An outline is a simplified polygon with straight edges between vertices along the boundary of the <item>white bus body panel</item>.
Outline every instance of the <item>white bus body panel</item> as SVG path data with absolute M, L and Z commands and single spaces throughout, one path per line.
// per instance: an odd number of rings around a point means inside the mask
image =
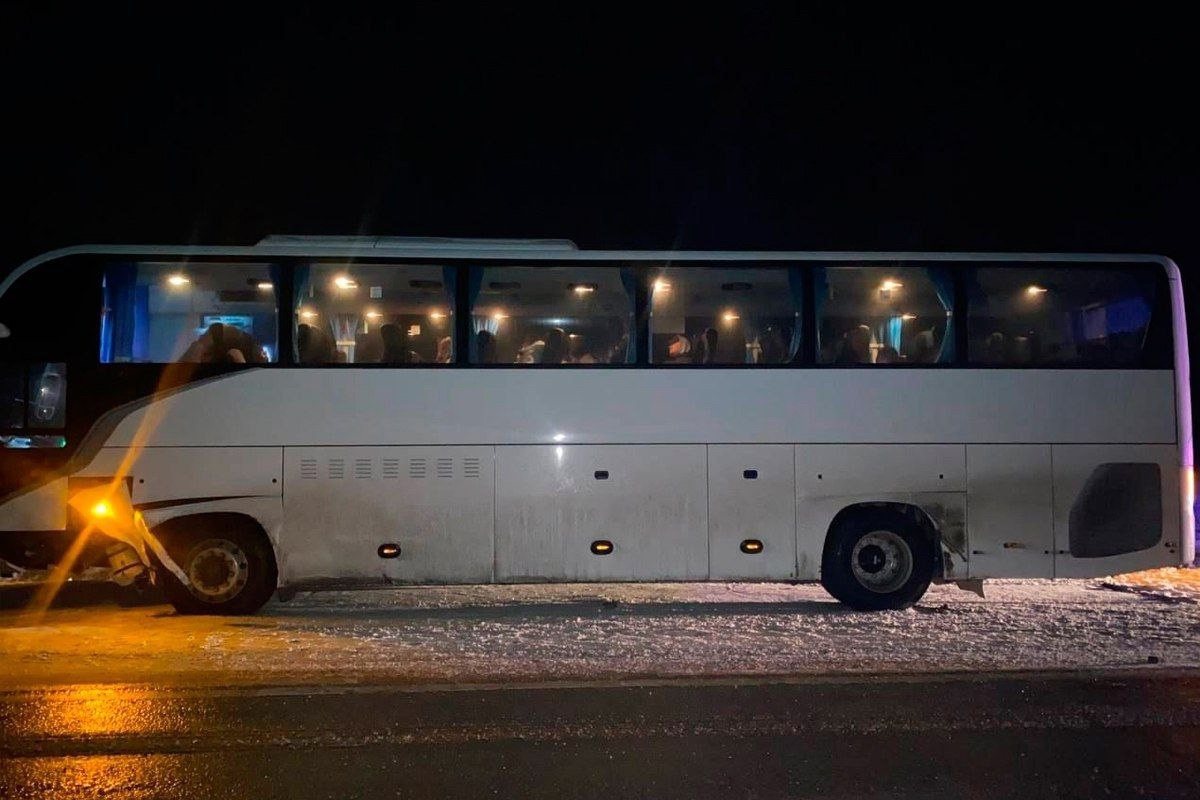
M 842 509 L 859 503 L 894 502 L 915 505 L 926 511 L 935 523 L 948 527 L 943 533 L 957 551 L 962 552 L 962 512 L 966 482 L 964 446 L 960 445 L 798 445 L 795 449 L 799 569 L 800 579 L 819 578 L 825 537 L 833 520 Z M 947 571 L 952 576 L 958 564 L 947 563 Z
M 970 445 L 966 447 L 968 534 L 970 551 L 969 574 L 970 578 L 1010 577 L 1033 578 L 1049 578 L 1054 576 L 1053 477 L 1050 445 Z
M 66 478 L 57 478 L 16 497 L 0 505 L 0 531 L 64 531 L 67 525 L 68 482 Z
M 132 479 L 131 499 L 135 505 L 207 498 L 227 498 L 257 496 L 282 496 L 282 447 L 258 447 L 150 446 L 132 450 L 122 447 L 105 447 L 82 469 L 74 474 L 80 477 L 106 478 L 121 474 Z
M 1103 445 L 1057 445 L 1053 447 L 1054 497 L 1055 578 L 1085 577 L 1134 571 L 1178 562 L 1180 535 L 1178 451 L 1173 447 L 1157 446 Z M 1116 556 L 1093 558 L 1075 558 L 1069 552 L 1070 518 L 1072 507 L 1084 484 L 1100 463 L 1158 463 L 1160 472 L 1163 535 L 1156 544 L 1145 549 Z
M 150 446 L 212 446 L 526 444 L 915 443 L 1088 443 L 1173 444 L 1176 440 L 1173 375 L 1168 371 L 1066 370 L 743 369 L 433 369 L 365 370 L 261 368 L 209 381 L 162 398 L 162 416 L 148 436 Z M 148 409 L 136 408 L 118 424 L 107 444 L 116 446 L 132 444 Z
M 281 583 L 326 579 L 351 579 L 413 583 L 484 583 L 493 579 L 494 468 L 492 447 L 286 447 L 283 552 L 287 555 L 281 568 Z M 386 560 L 377 554 L 380 544 L 399 544 L 400 555 Z
M 853 503 L 891 501 L 918 504 L 941 528 L 948 545 L 946 577 L 1097 574 L 1175 563 L 1182 557 L 1174 389 L 1170 371 L 1014 370 L 431 369 L 363 370 L 265 368 L 230 374 L 127 409 L 82 475 L 112 475 L 133 442 L 145 440 L 131 467 L 135 503 L 210 502 L 219 497 L 284 496 L 284 522 L 259 520 L 277 536 L 282 583 L 330 578 L 431 582 L 733 578 L 817 578 L 828 525 L 841 509 Z M 1059 466 L 1060 448 L 1110 447 L 1100 460 L 1133 461 L 1152 451 L 1172 489 L 1164 495 L 1167 546 L 1107 559 L 1040 559 L 1034 545 L 1045 540 L 1045 485 L 1052 481 L 1056 520 L 1064 524 L 1080 480 Z M 382 476 L 383 458 L 408 458 L 419 450 L 427 459 L 479 457 L 481 475 L 423 482 Z M 346 477 L 306 483 L 299 473 L 302 458 L 343 459 Z M 743 538 L 760 538 L 769 552 L 752 557 L 734 550 Z M 615 542 L 615 553 L 597 558 L 587 548 L 598 537 Z M 400 559 L 380 560 L 375 548 L 393 540 L 402 546 Z M 971 504 L 979 522 L 968 547 L 962 525 Z M 356 459 L 371 459 L 372 479 L 352 477 Z M 793 452 L 790 482 L 779 447 Z M 1056 470 L 1048 476 L 1043 456 L 1052 447 Z M 740 477 L 746 468 L 760 469 L 759 483 Z M 963 562 L 969 549 L 982 551 L 975 566 Z M 785 541 L 790 518 L 795 538 L 791 553 Z M 611 472 L 608 482 L 593 478 L 599 468 Z M 1030 546 L 1004 550 L 1014 540 Z
M 496 578 L 501 581 L 694 580 L 708 578 L 708 527 L 706 493 L 706 448 L 700 445 L 584 446 L 557 445 L 497 447 L 497 479 Z M 613 552 L 597 556 L 589 548 L 596 539 L 613 543 Z
M 712 445 L 708 449 L 709 577 L 713 579 L 796 579 L 796 521 L 794 447 L 787 445 Z M 762 552 L 747 554 L 739 548 L 746 539 L 757 539 L 763 543 Z

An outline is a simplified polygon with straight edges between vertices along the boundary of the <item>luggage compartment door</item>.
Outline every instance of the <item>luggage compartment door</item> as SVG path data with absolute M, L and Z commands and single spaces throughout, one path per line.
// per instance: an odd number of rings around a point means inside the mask
M 536 445 L 497 447 L 497 507 L 496 574 L 499 581 L 695 580 L 708 577 L 705 445 Z
M 412 583 L 484 583 L 492 580 L 494 513 L 494 452 L 492 447 L 399 446 L 395 447 L 285 447 L 284 517 L 281 572 L 286 582 L 321 578 Z M 378 552 L 383 543 L 399 545 L 399 555 L 383 559 Z

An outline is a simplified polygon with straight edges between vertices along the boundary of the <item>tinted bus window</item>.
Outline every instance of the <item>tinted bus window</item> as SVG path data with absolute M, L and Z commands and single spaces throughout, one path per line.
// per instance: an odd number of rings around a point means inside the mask
M 1110 366 L 1138 364 L 1141 360 L 1156 303 L 1156 274 L 1149 268 L 1060 268 L 980 267 L 968 272 L 968 359 L 971 364 L 1013 366 L 1064 365 Z
M 780 364 L 790 362 L 800 350 L 801 275 L 798 268 L 763 268 L 672 267 L 661 270 L 652 281 L 650 291 L 651 362 L 661 364 Z
M 219 363 L 264 363 L 276 360 L 277 322 L 274 270 L 270 265 L 226 263 L 141 263 L 110 263 L 103 271 L 103 310 L 101 318 L 100 355 L 101 363 L 163 363 L 176 362 Z
M 814 290 L 818 339 L 818 364 L 882 364 L 909 365 L 951 363 L 954 359 L 953 310 L 953 282 L 949 271 L 941 268 L 866 266 L 830 266 L 816 270 Z
M 322 263 L 296 267 L 296 355 L 300 365 L 343 364 L 432 364 L 453 362 L 454 270 L 435 265 L 338 264 Z
M 575 365 L 631 363 L 636 359 L 633 327 L 635 275 L 632 270 L 609 267 L 570 266 L 566 267 L 472 267 L 469 288 L 473 342 L 470 362 L 486 364 L 534 364 Z

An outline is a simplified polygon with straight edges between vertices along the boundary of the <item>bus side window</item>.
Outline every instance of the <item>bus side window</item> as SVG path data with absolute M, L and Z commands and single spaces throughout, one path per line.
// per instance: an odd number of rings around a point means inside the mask
M 815 301 L 819 364 L 850 365 L 886 364 L 909 365 L 952 363 L 954 359 L 953 308 L 953 282 L 948 270 L 935 267 L 864 265 L 818 267 L 815 277 Z
M 178 362 L 240 364 L 266 363 L 276 360 L 277 324 L 274 269 L 271 265 L 250 262 L 112 262 L 104 268 L 99 362 L 104 363 L 165 363 Z
M 968 359 L 971 364 L 1002 366 L 1079 365 L 1096 367 L 1139 365 L 1156 306 L 1155 272 L 1149 268 L 996 266 L 973 268 L 968 277 Z
M 472 329 L 471 364 L 500 364 L 585 365 L 633 363 L 635 359 L 634 296 L 634 272 L 627 269 L 583 265 L 575 266 L 521 266 L 471 267 L 469 293 Z
M 800 351 L 801 278 L 799 268 L 777 267 L 751 267 L 684 266 L 658 269 L 650 283 L 650 359 L 652 363 L 669 365 L 782 364 L 791 362 Z
M 296 302 L 294 319 L 297 363 L 307 366 L 334 364 L 382 364 L 395 365 L 452 363 L 454 354 L 453 339 L 454 269 L 432 264 L 408 265 L 395 264 L 315 263 L 295 267 Z

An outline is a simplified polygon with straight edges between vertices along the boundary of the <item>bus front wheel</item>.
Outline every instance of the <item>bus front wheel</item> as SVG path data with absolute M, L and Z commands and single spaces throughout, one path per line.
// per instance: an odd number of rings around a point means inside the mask
M 821 580 L 824 587 L 834 598 L 857 610 L 896 610 L 910 607 L 924 595 L 933 577 L 936 553 L 931 538 L 921 526 L 899 510 L 869 507 L 850 512 L 835 523 L 828 535 L 822 561 Z
M 180 614 L 218 614 L 237 615 L 252 614 L 270 599 L 276 587 L 277 572 L 274 554 L 266 534 L 255 521 L 237 514 L 207 514 L 173 519 L 154 529 L 168 553 L 188 579 L 187 586 L 161 564 L 157 571 L 164 594 Z

